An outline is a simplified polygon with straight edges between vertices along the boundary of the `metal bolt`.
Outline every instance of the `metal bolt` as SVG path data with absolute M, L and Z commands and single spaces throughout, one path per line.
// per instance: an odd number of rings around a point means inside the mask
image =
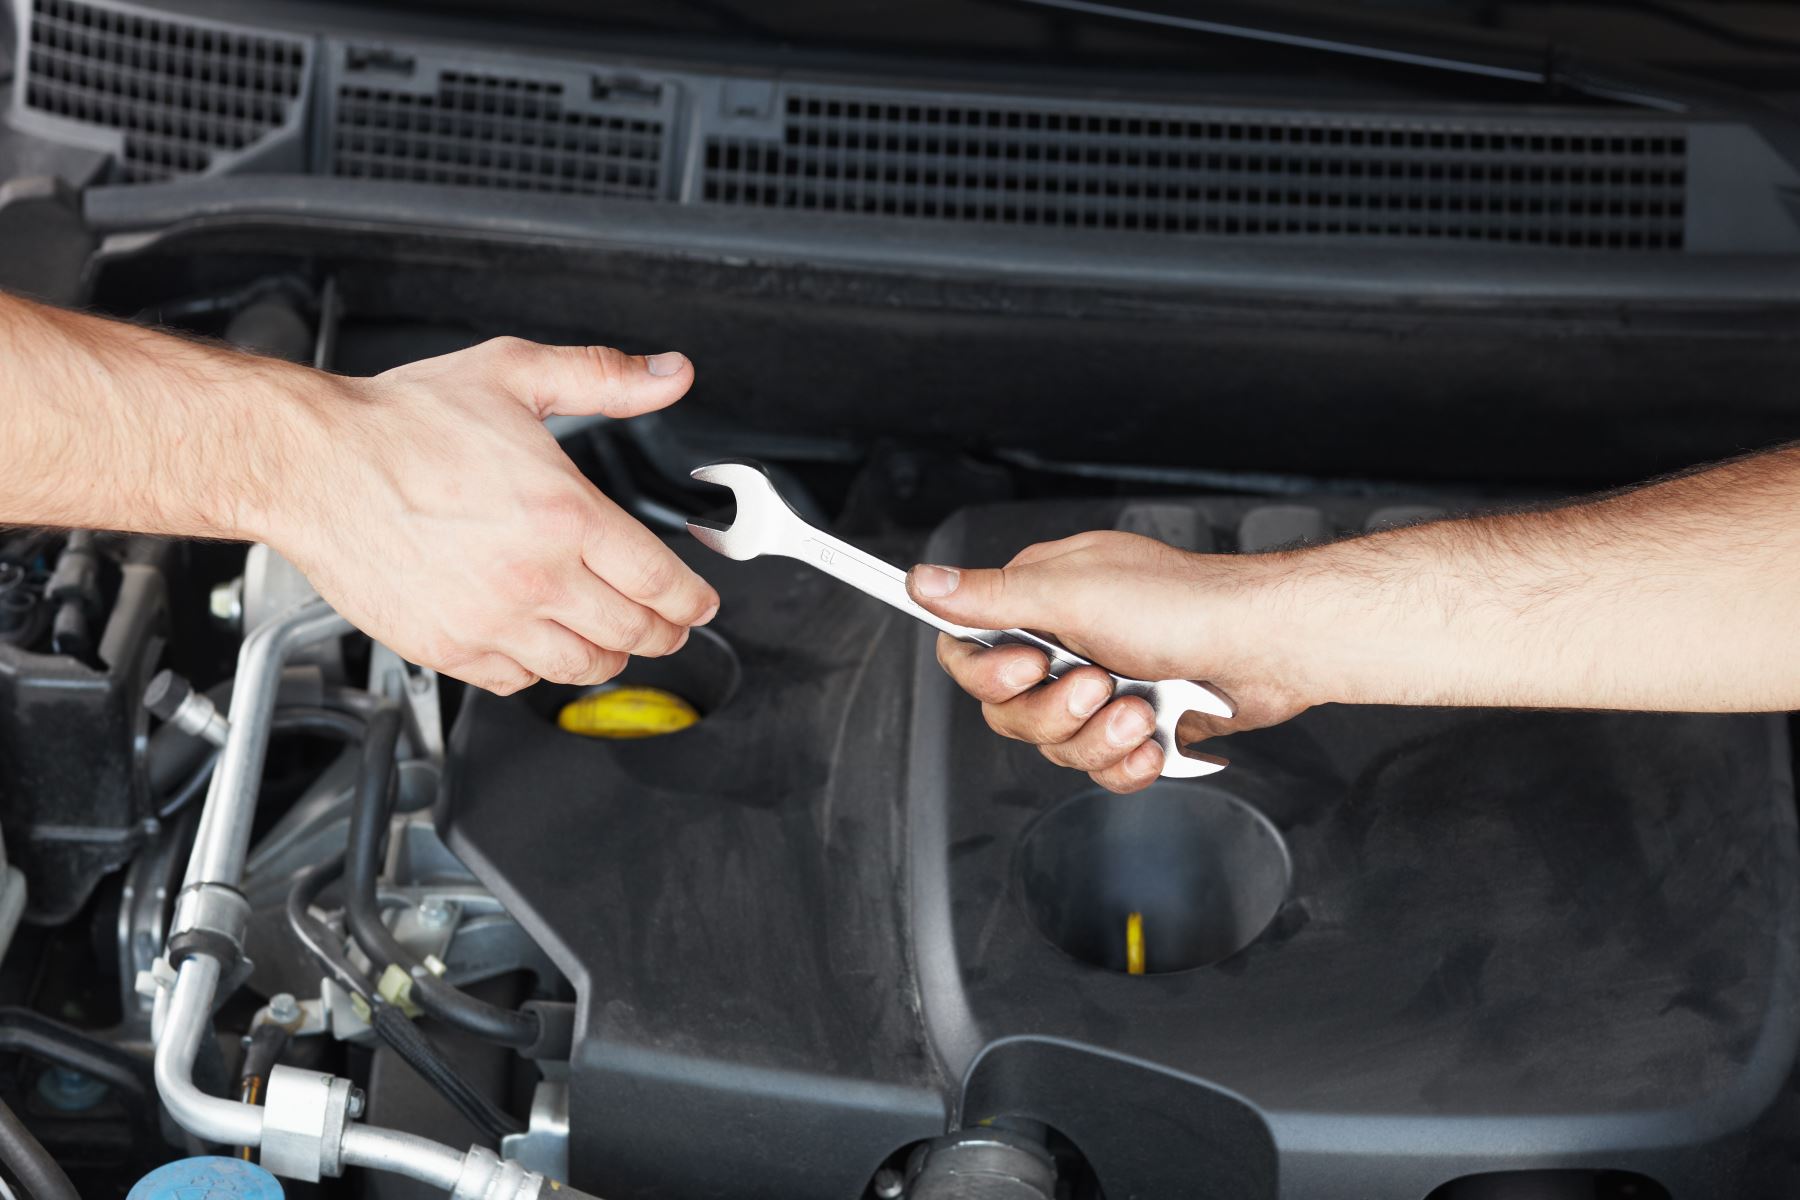
M 366 1092 L 362 1089 L 353 1087 L 348 1095 L 346 1111 L 348 1116 L 352 1119 L 359 1119 L 363 1117 L 366 1110 Z
M 302 1009 L 295 996 L 288 993 L 281 993 L 271 997 L 268 1007 L 270 1018 L 278 1024 L 292 1024 L 302 1017 Z
M 900 1172 L 892 1168 L 885 1167 L 877 1171 L 872 1184 L 872 1191 L 879 1200 L 896 1200 L 904 1194 L 905 1187 L 903 1178 Z
M 209 595 L 209 607 L 213 618 L 229 626 L 237 626 L 242 621 L 243 581 L 241 577 L 214 586 Z
M 441 897 L 431 897 L 424 900 L 418 910 L 419 922 L 428 928 L 442 928 L 451 923 L 455 916 L 454 906 Z

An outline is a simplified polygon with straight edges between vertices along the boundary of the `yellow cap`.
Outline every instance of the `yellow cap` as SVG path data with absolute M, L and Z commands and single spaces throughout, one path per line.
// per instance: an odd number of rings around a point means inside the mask
M 1128 915 L 1126 926 L 1126 952 L 1127 972 L 1132 975 L 1144 975 L 1146 970 L 1146 962 L 1142 913 L 1133 912 Z
M 633 739 L 659 736 L 688 728 L 700 719 L 698 712 L 687 701 L 663 689 L 617 684 L 591 692 L 565 705 L 558 714 L 558 725 L 563 730 L 585 736 L 615 739 Z

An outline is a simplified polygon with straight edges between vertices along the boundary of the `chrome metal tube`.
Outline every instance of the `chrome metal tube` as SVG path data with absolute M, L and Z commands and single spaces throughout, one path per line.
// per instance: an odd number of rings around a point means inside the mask
M 204 1140 L 230 1145 L 260 1146 L 263 1113 L 258 1107 L 206 1095 L 193 1082 L 193 1067 L 202 1037 L 209 1036 L 210 1017 L 222 965 L 210 956 L 196 955 L 183 962 L 170 996 L 154 1058 L 154 1076 L 159 1096 L 168 1112 L 182 1128 Z
M 448 1192 L 455 1190 L 464 1167 L 465 1154 L 449 1147 L 412 1134 L 380 1128 L 353 1125 L 345 1130 L 341 1146 L 341 1160 L 344 1166 L 356 1166 L 393 1172 L 440 1188 Z
M 246 636 L 240 650 L 229 715 L 229 732 L 208 791 L 184 885 L 216 882 L 235 887 L 240 880 L 252 830 L 255 798 L 269 742 L 271 718 L 285 661 L 295 649 L 351 630 L 351 625 L 320 598 L 300 604 L 270 620 Z
M 211 782 L 185 879 L 184 891 L 208 884 L 234 889 L 240 884 L 251 836 L 255 806 L 282 671 L 289 654 L 301 647 L 351 630 L 352 626 L 321 599 L 303 603 L 269 620 L 246 637 L 239 654 L 226 740 Z M 162 1101 L 177 1123 L 200 1139 L 229 1145 L 260 1146 L 264 1135 L 262 1108 L 206 1095 L 193 1084 L 193 1066 L 202 1038 L 210 1035 L 210 1019 L 224 965 L 204 952 L 182 962 L 164 1012 L 154 1060 L 155 1081 Z M 440 1143 L 396 1131 L 352 1125 L 341 1134 L 341 1165 L 391 1171 L 453 1192 L 464 1170 L 466 1155 Z

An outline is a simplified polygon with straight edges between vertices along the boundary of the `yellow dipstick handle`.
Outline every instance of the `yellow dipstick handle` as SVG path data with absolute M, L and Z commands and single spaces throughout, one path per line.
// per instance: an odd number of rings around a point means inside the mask
M 1146 968 L 1145 950 L 1142 913 L 1133 912 L 1128 915 L 1126 926 L 1126 954 L 1127 972 L 1132 975 L 1144 975 Z

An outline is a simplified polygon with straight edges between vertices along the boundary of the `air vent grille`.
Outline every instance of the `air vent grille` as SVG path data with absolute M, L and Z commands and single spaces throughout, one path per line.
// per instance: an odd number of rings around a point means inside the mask
M 989 224 L 1232 236 L 1419 239 L 1633 250 L 1680 250 L 1683 241 L 1686 143 L 1682 131 L 1659 126 L 1534 129 L 1517 123 L 1456 123 L 1378 117 L 1334 119 L 1009 103 L 946 102 L 925 97 L 793 90 L 786 97 L 780 140 L 713 136 L 706 143 L 702 199 L 719 204 Z
M 65 0 L 32 0 L 24 107 L 57 117 L 124 132 L 124 150 L 117 172 L 124 182 L 152 181 L 205 172 L 218 154 L 242 151 L 283 125 L 302 89 L 307 50 L 302 42 L 150 17 L 130 11 Z
M 339 87 L 334 134 L 334 172 L 344 176 L 549 192 L 649 198 L 661 195 L 664 122 L 656 115 L 579 109 L 566 103 L 562 83 L 447 69 L 438 75 L 436 91 L 422 93 L 362 83 Z

